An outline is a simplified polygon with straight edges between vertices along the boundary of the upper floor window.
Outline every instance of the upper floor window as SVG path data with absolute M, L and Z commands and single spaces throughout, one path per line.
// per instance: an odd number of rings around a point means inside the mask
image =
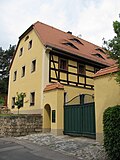
M 31 72 L 34 72 L 36 69 L 36 60 L 34 60 L 32 61 Z
M 32 48 L 32 40 L 30 40 L 28 45 L 28 49 Z
M 14 72 L 13 81 L 16 81 L 17 75 L 17 71 Z
M 86 75 L 86 69 L 84 64 L 78 64 L 78 74 Z
M 22 67 L 22 72 L 21 77 L 24 77 L 25 75 L 25 66 Z
M 66 59 L 60 59 L 59 62 L 59 69 L 66 70 L 68 69 L 68 64 Z
M 30 95 L 30 106 L 34 106 L 35 104 L 35 92 L 31 92 Z
M 20 57 L 23 53 L 23 48 L 24 47 L 20 48 L 20 52 L 19 55 Z

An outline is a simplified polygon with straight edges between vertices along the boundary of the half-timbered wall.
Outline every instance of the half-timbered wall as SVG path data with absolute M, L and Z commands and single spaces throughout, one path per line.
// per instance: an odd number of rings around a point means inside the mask
M 49 72 L 49 80 L 50 82 L 54 82 L 58 81 L 63 84 L 65 85 L 74 86 L 82 88 L 91 89 L 93 90 L 94 86 L 93 79 L 93 74 L 95 73 L 95 69 L 94 66 L 87 65 L 82 62 L 68 59 L 64 57 L 59 57 L 52 53 L 50 53 L 50 57 Z

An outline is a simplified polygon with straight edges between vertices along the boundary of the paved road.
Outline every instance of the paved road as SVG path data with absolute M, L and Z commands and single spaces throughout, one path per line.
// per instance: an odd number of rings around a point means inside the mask
M 77 158 L 64 155 L 58 152 L 54 151 L 51 150 L 46 147 L 42 147 L 35 144 L 26 140 L 18 140 L 14 138 L 0 138 L 0 160 L 77 160 Z

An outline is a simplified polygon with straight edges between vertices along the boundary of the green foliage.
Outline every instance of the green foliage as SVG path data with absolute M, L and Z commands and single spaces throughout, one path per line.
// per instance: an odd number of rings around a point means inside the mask
M 120 68 L 120 22 L 116 21 L 114 23 L 113 21 L 113 26 L 115 34 L 114 38 L 112 40 L 104 41 L 104 46 L 108 51 L 109 54 L 112 59 L 116 60 L 117 63 L 119 68 Z M 120 70 L 117 75 L 117 78 L 116 79 L 119 84 L 120 82 Z
M 3 97 L 0 97 L 0 105 L 2 105 L 3 106 L 5 101 Z
M 19 94 L 17 93 L 15 104 L 17 106 L 18 110 L 18 114 L 19 114 L 19 110 L 22 106 L 23 108 L 24 99 L 26 96 L 26 94 L 22 92 Z
M 7 93 L 8 89 L 8 85 L 9 73 L 9 69 L 10 63 L 12 59 L 13 55 L 15 51 L 15 46 L 12 46 L 10 45 L 9 49 L 5 51 L 0 47 L 0 91 L 3 95 L 3 93 Z
M 116 160 L 120 159 L 120 105 L 118 105 L 116 106 L 107 108 L 104 113 L 103 118 L 103 123 L 104 139 L 104 146 L 106 151 L 108 155 L 111 160 Z

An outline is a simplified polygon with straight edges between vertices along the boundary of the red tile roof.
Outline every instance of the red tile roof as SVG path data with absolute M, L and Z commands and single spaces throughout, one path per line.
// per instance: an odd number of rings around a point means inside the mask
M 120 68 L 119 70 L 118 65 L 112 65 L 114 66 L 107 67 L 98 71 L 94 76 L 94 77 L 98 77 L 104 75 L 112 73 L 119 71 L 120 71 Z
M 44 90 L 44 92 L 56 89 L 64 89 L 64 86 L 58 82 L 55 83 L 47 85 L 46 86 Z
M 40 22 L 36 22 L 31 26 L 36 32 L 38 36 L 43 44 L 43 45 L 47 46 L 51 46 L 52 48 L 56 48 L 61 50 L 64 51 L 71 53 L 71 54 L 79 56 L 93 61 L 96 62 L 103 64 L 107 66 L 113 65 L 115 62 L 112 60 L 108 58 L 107 54 L 103 53 L 106 51 L 100 47 L 80 38 L 73 35 L 69 33 L 61 31 L 61 30 L 55 28 L 48 25 L 44 24 Z M 28 34 L 29 29 L 26 31 Z M 24 32 L 23 36 L 25 34 Z

